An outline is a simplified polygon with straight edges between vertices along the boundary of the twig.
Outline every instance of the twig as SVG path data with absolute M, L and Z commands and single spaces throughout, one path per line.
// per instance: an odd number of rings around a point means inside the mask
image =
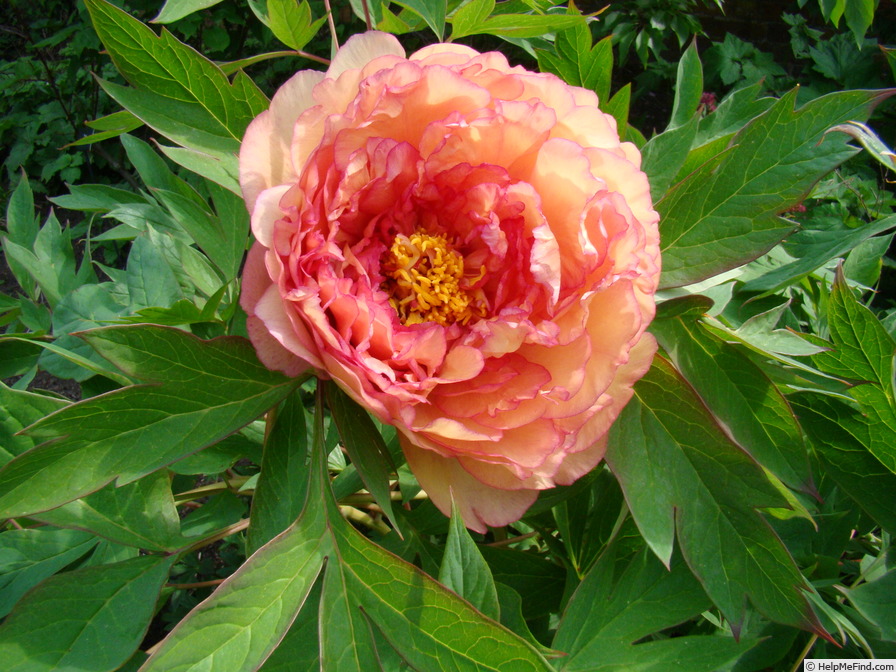
M 205 581 L 190 583 L 166 583 L 165 586 L 171 588 L 182 590 L 187 590 L 192 589 L 209 587 L 218 585 L 227 579 L 222 578 Z
M 325 65 L 330 65 L 331 60 L 306 52 L 302 50 L 295 50 L 295 53 L 300 56 L 307 59 L 318 62 Z
M 334 51 L 339 49 L 338 39 L 336 33 L 336 29 L 331 6 L 330 4 L 330 0 L 324 0 L 325 9 L 327 13 L 328 23 L 331 32 L 332 42 L 334 47 Z
M 531 538 L 538 536 L 540 532 L 534 531 L 521 535 L 507 538 L 483 545 L 491 547 L 501 547 L 506 546 Z
M 353 507 L 344 506 L 339 507 L 341 513 L 347 520 L 361 524 L 383 534 L 389 533 L 392 529 L 383 522 L 375 519 L 369 515 Z
M 191 545 L 177 551 L 175 553 L 188 553 L 193 552 L 243 530 L 249 527 L 250 519 L 243 519 L 221 530 L 217 533 L 209 537 L 204 538 Z
M 797 658 L 795 664 L 791 670 L 791 672 L 797 672 L 801 669 L 803 660 L 805 659 L 817 640 L 818 640 L 818 635 L 813 634 L 806 645 Z

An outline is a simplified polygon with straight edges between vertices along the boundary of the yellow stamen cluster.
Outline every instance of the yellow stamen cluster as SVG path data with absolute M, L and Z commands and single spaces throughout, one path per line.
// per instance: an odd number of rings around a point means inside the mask
M 484 267 L 478 277 L 464 282 L 464 258 L 454 251 L 444 236 L 427 234 L 419 230 L 409 236 L 398 234 L 383 259 L 382 269 L 386 279 L 382 286 L 390 296 L 390 302 L 397 312 L 402 323 L 408 325 L 430 321 L 443 325 L 459 322 L 464 325 L 475 316 L 483 316 L 485 312 L 481 301 L 474 300 L 464 288 L 470 286 L 483 276 Z

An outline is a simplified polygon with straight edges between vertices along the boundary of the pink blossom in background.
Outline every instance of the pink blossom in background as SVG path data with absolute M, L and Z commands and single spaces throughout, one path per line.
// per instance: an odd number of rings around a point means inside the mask
M 657 346 L 645 331 L 655 312 L 654 298 L 660 270 L 658 220 L 636 147 L 619 139 L 613 118 L 599 111 L 596 95 L 552 76 L 509 66 L 504 56 L 453 44 L 434 44 L 407 57 L 393 36 L 371 31 L 348 40 L 325 73 L 303 70 L 290 79 L 246 132 L 240 155 L 240 180 L 256 240 L 246 261 L 241 302 L 248 315 L 248 332 L 263 363 L 293 376 L 313 366 L 319 376 L 332 379 L 378 418 L 397 427 L 408 463 L 432 501 L 448 515 L 453 498 L 469 528 L 481 531 L 518 520 L 543 488 L 574 482 L 602 459 L 610 425 L 630 398 L 633 384 L 648 370 Z

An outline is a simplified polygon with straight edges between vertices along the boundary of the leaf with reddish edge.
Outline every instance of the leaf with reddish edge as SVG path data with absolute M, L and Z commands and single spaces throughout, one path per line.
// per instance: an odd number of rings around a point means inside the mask
M 817 492 L 810 472 L 806 449 L 799 426 L 785 398 L 763 371 L 736 346 L 722 341 L 703 328 L 699 320 L 703 306 L 697 306 L 696 310 L 676 317 L 655 320 L 651 329 L 676 366 L 715 416 L 735 440 L 757 460 L 790 487 L 817 497 Z M 664 303 L 659 312 L 673 304 L 683 303 L 684 299 Z
M 322 655 L 342 651 L 335 659 L 346 665 L 345 669 L 366 669 L 359 665 L 382 654 L 383 640 L 413 669 L 531 671 L 548 672 L 552 669 L 534 647 L 486 617 L 430 577 L 364 537 L 343 519 L 331 493 L 326 466 L 322 412 L 323 391 L 319 391 L 314 423 L 312 465 L 305 509 L 293 525 L 253 554 L 246 563 L 176 627 L 142 668 L 142 672 L 225 672 L 256 670 L 272 653 L 308 600 L 320 574 L 324 571 L 319 638 Z
M 667 359 L 657 355 L 650 371 L 635 387 L 635 395 L 612 428 L 606 460 L 618 478 L 638 527 L 653 552 L 668 566 L 676 537 L 686 561 L 706 591 L 738 633 L 745 615 L 745 596 L 768 618 L 828 637 L 803 592 L 810 588 L 784 545 L 757 510 L 765 508 L 788 508 L 788 502 L 758 464 L 727 437 L 708 410 Z
M 709 160 L 668 191 L 656 205 L 660 215 L 663 267 L 660 285 L 664 288 L 688 285 L 741 265 L 764 254 L 793 230 L 795 226 L 777 215 L 801 201 L 816 181 L 856 153 L 857 149 L 836 134 L 824 135 L 832 126 L 850 121 L 864 121 L 879 102 L 896 92 L 892 89 L 881 91 L 853 91 L 833 93 L 816 99 L 795 111 L 796 90 L 791 91 L 739 131 L 720 160 Z
M 236 337 L 221 337 L 207 342 L 178 329 L 149 325 L 131 325 L 102 328 L 81 334 L 100 354 L 127 374 L 153 383 L 131 386 L 72 404 L 38 421 L 27 430 L 29 436 L 47 442 L 15 458 L 0 471 L 0 516 L 15 517 L 46 511 L 98 490 L 116 478 L 121 486 L 217 442 L 252 421 L 282 399 L 301 382 L 301 378 L 288 378 L 261 365 L 249 341 Z

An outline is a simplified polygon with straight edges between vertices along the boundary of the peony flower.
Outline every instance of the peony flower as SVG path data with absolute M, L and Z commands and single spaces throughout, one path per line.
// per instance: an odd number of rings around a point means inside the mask
M 351 38 L 338 52 L 327 72 L 300 71 L 278 90 L 269 108 L 248 127 L 240 153 L 240 180 L 256 240 L 245 265 L 241 303 L 248 315 L 247 329 L 263 364 L 294 376 L 312 366 L 321 377 L 330 378 L 383 422 L 396 425 L 408 464 L 434 503 L 448 515 L 454 501 L 468 527 L 479 531 L 517 521 L 542 490 L 575 481 L 602 460 L 610 426 L 632 394 L 632 384 L 648 370 L 657 345 L 645 331 L 655 312 L 654 296 L 660 271 L 658 221 L 636 147 L 619 139 L 613 118 L 599 110 L 596 95 L 552 76 L 509 66 L 505 57 L 454 44 L 435 44 L 408 57 L 392 35 L 371 32 Z

